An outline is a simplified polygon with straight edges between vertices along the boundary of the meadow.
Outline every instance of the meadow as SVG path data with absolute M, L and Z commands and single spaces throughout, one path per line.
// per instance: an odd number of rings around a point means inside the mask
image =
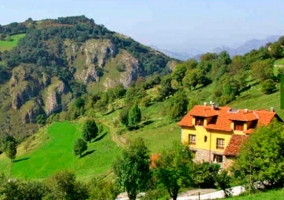
M 114 159 L 120 154 L 121 150 L 111 139 L 107 129 L 103 127 L 103 130 L 94 142 L 88 144 L 88 149 L 81 158 L 73 154 L 73 144 L 77 138 L 81 137 L 81 129 L 82 123 L 72 123 L 67 121 L 62 123 L 58 122 L 54 123 L 48 127 L 42 129 L 35 135 L 31 137 L 19 146 L 18 150 L 18 154 L 14 162 L 11 174 L 14 178 L 33 179 L 43 179 L 59 171 L 65 170 L 69 170 L 76 173 L 78 179 L 84 180 L 88 180 L 95 176 L 109 173 Z M 0 157 L 0 167 L 5 174 L 10 174 L 10 159 L 9 161 L 3 153 Z
M 10 50 L 14 47 L 17 46 L 18 42 L 21 38 L 25 37 L 26 34 L 19 34 L 11 36 L 10 37 L 9 41 L 4 41 L 0 40 L 0 51 Z

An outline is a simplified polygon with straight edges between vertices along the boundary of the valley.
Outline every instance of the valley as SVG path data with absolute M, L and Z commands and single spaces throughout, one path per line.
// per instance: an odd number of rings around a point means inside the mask
M 115 188 L 113 181 L 118 179 L 116 170 L 118 159 L 132 153 L 131 145 L 135 144 L 141 149 L 146 148 L 148 167 L 154 170 L 156 165 L 150 158 L 158 155 L 166 162 L 164 155 L 170 154 L 173 144 L 181 144 L 181 129 L 177 123 L 196 105 L 202 105 L 213 101 L 217 107 L 227 105 L 233 108 L 256 110 L 273 108 L 283 120 L 284 112 L 280 105 L 280 78 L 284 71 L 283 65 L 284 53 L 284 37 L 280 37 L 278 41 L 245 54 L 232 57 L 225 51 L 218 53 L 206 53 L 201 56 L 199 61 L 192 59 L 181 61 L 169 57 L 158 51 L 139 43 L 128 37 L 112 31 L 83 16 L 78 16 L 36 21 L 28 20 L 24 22 L 0 27 L 0 107 L 0 133 L 1 145 L 0 166 L 3 177 L 11 177 L 28 182 L 38 181 L 48 187 L 50 194 L 57 195 L 49 184 L 55 183 L 56 176 L 72 176 L 73 184 L 79 187 L 98 188 L 96 181 L 102 180 L 101 184 L 110 184 L 110 190 Z M 83 138 L 84 127 L 87 120 L 95 121 L 99 134 L 87 143 L 87 149 L 79 156 L 74 154 L 74 144 L 78 139 Z M 180 160 L 187 168 L 189 163 L 198 170 L 207 172 L 206 163 L 204 165 L 193 164 L 191 155 L 180 154 L 186 158 Z M 167 196 L 165 189 L 161 195 L 157 185 L 150 185 L 149 194 Z M 206 181 L 201 181 L 193 178 L 191 187 L 203 187 Z M 210 187 L 225 189 L 215 186 L 220 183 L 211 177 Z M 238 180 L 230 177 L 230 185 L 239 184 Z M 14 158 L 11 154 L 11 144 L 16 146 Z M 188 186 L 181 184 L 178 189 L 185 190 Z M 167 166 L 181 167 L 175 162 Z M 180 173 L 177 177 L 183 177 Z

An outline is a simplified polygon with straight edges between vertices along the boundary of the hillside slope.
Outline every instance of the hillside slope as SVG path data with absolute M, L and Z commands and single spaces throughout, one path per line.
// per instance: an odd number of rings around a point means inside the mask
M 126 88 L 139 77 L 146 77 L 155 73 L 162 74 L 169 73 L 177 61 L 172 59 L 161 53 L 149 47 L 143 45 L 126 36 L 114 32 L 109 30 L 102 25 L 97 25 L 94 21 L 83 16 L 67 17 L 55 19 L 49 19 L 38 21 L 27 20 L 22 23 L 14 23 L 0 27 L 0 75 L 0 121 L 1 127 L 0 136 L 7 133 L 14 135 L 21 135 L 21 137 L 32 134 L 37 127 L 33 125 L 25 125 L 28 123 L 35 123 L 38 115 L 44 118 L 66 109 L 71 100 L 80 96 L 85 93 L 89 93 L 94 94 L 116 86 L 121 85 Z M 9 40 L 16 41 L 10 44 Z M 18 127 L 26 127 L 21 129 Z

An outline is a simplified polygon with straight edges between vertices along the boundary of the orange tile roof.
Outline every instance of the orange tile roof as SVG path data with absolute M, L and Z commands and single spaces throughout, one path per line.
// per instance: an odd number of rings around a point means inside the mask
M 231 126 L 231 122 L 234 121 L 245 121 L 243 122 L 256 120 L 258 121 L 258 125 L 267 125 L 271 122 L 274 117 L 276 117 L 281 121 L 282 121 L 276 113 L 276 112 L 272 111 L 262 110 L 258 110 L 254 111 L 245 109 L 238 109 L 240 110 L 233 109 L 227 106 L 219 107 L 214 107 L 214 110 L 211 106 L 199 105 L 195 105 L 184 117 L 178 124 L 180 126 L 193 127 L 192 120 L 193 117 L 210 117 L 217 116 L 217 118 L 216 123 L 212 124 L 210 124 L 210 120 L 206 127 L 204 128 L 209 129 L 225 131 L 229 131 L 228 132 L 232 131 Z M 252 131 L 253 130 L 248 130 L 244 132 L 251 133 Z
M 191 117 L 190 113 L 187 113 L 183 118 L 178 124 L 180 126 L 193 127 L 192 120 L 192 115 Z
M 256 115 L 254 111 L 250 111 L 240 110 L 236 113 L 230 113 L 229 118 L 230 120 L 245 121 L 250 121 L 258 119 L 258 116 Z
M 243 141 L 247 139 L 248 137 L 249 136 L 241 135 L 237 135 L 233 134 L 230 140 L 228 145 L 225 150 L 224 153 L 225 156 L 235 156 L 239 153 L 240 147 Z
M 253 130 L 255 129 L 249 128 L 248 130 L 244 131 L 245 134 L 249 134 L 253 133 Z
M 259 125 L 268 125 L 277 114 L 275 112 L 271 112 L 263 110 L 258 110 L 254 112 L 259 116 L 259 121 L 258 119 Z M 279 118 L 278 115 L 277 117 Z
M 207 106 L 195 105 L 189 112 L 189 114 L 193 116 L 208 117 L 214 116 L 218 115 L 218 111 L 216 110 L 214 110 L 210 107 L 212 106 Z

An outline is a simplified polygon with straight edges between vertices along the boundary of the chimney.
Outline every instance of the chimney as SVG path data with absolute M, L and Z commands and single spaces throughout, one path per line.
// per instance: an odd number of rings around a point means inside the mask
M 246 107 L 244 110 L 244 113 L 247 113 L 248 111 L 248 109 Z
M 215 109 L 215 105 L 214 102 L 210 101 L 212 111 L 213 110 Z
M 273 112 L 275 112 L 274 107 L 270 107 L 270 111 Z
M 204 106 L 207 106 L 207 102 L 204 102 Z

